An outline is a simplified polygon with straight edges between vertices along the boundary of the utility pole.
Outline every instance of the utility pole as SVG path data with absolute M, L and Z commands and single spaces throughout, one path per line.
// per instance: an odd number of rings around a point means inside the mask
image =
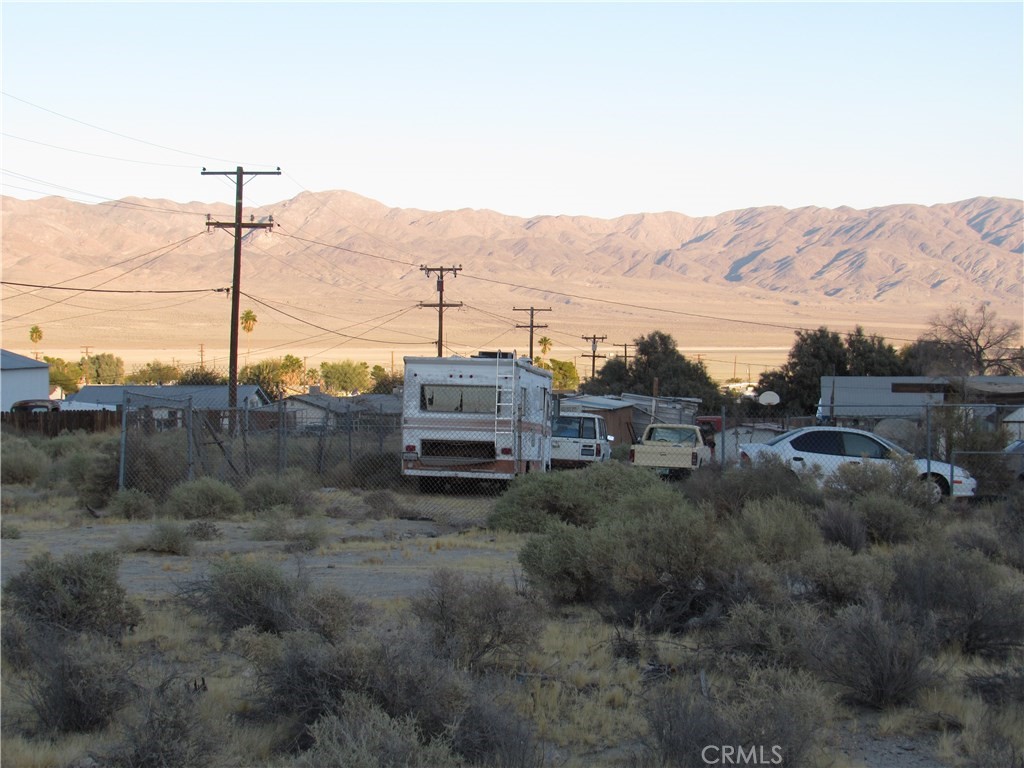
M 597 345 L 598 341 L 605 341 L 608 336 L 594 336 L 582 336 L 582 340 L 587 340 L 591 342 L 591 354 L 585 354 L 581 357 L 589 357 L 592 361 L 592 367 L 591 380 L 596 376 L 596 359 L 606 357 L 606 355 L 597 355 Z
M 235 208 L 235 218 L 233 222 L 213 222 L 208 218 L 207 227 L 234 229 L 234 246 L 233 275 L 231 293 L 231 322 L 230 333 L 228 405 L 231 415 L 231 423 L 234 424 L 234 410 L 237 406 L 238 364 L 238 347 L 242 230 L 247 229 L 273 228 L 272 216 L 268 222 L 254 222 L 242 223 L 242 208 L 244 177 L 262 175 L 281 175 L 280 167 L 275 171 L 244 171 L 243 167 L 238 166 L 235 171 L 208 171 L 204 167 L 200 175 L 210 175 L 235 176 L 236 189 Z
M 624 343 L 621 345 L 623 348 L 623 361 L 628 364 L 628 361 L 630 356 L 628 353 L 628 348 L 636 346 L 634 344 Z
M 513 308 L 513 311 L 528 311 L 530 314 L 530 320 L 529 325 L 516 325 L 516 328 L 529 328 L 530 332 L 529 337 L 529 358 L 532 363 L 534 357 L 534 329 L 548 328 L 548 325 L 535 325 L 534 320 L 534 316 L 535 312 L 553 311 L 549 308 L 536 308 L 532 307 L 526 308 Z
M 451 273 L 453 278 L 457 277 L 457 273 L 462 270 L 462 266 L 442 267 L 428 267 L 420 265 L 420 269 L 428 275 L 432 273 L 437 273 L 437 282 L 438 302 L 434 304 L 421 302 L 419 307 L 438 308 L 437 357 L 443 357 L 443 317 L 445 308 L 462 306 L 462 302 L 450 303 L 444 303 L 444 278 L 446 273 Z
M 204 358 L 205 347 L 204 343 L 200 343 L 199 347 L 200 357 L 200 367 L 205 369 L 205 356 Z

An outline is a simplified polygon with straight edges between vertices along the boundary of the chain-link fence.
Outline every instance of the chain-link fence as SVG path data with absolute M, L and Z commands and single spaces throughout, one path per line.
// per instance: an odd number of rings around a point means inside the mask
M 299 470 L 314 476 L 321 485 L 389 486 L 399 479 L 400 414 L 391 409 L 340 401 L 326 408 L 311 408 L 284 400 L 262 408 L 195 409 L 191 398 L 179 399 L 127 393 L 123 404 L 119 487 L 140 489 L 161 500 L 175 484 L 201 477 L 213 477 L 239 487 L 255 476 Z
M 667 409 L 653 415 L 624 398 L 617 418 L 610 410 L 597 422 L 579 417 L 599 411 L 559 408 L 547 389 L 526 380 L 482 381 L 466 378 L 416 384 L 392 395 L 341 398 L 315 394 L 283 400 L 264 407 L 212 410 L 195 408 L 191 400 L 128 393 L 122 409 L 120 488 L 139 488 L 159 500 L 178 482 L 210 476 L 240 487 L 256 476 L 300 470 L 322 487 L 388 488 L 405 491 L 457 492 L 484 487 L 497 490 L 519 475 L 604 461 L 628 461 L 630 443 L 635 442 L 637 410 L 643 422 L 680 421 L 679 414 Z M 773 418 L 770 412 L 753 419 L 739 407 L 711 416 L 685 415 L 701 423 L 714 446 L 714 464 L 724 468 L 771 452 L 793 469 L 818 467 L 823 476 L 850 462 L 885 462 L 905 448 L 923 474 L 933 475 L 941 488 L 956 495 L 1005 495 L 1024 474 L 1024 456 L 1004 450 L 1014 440 L 1024 438 L 1023 411 L 1019 405 L 927 403 L 911 413 L 901 406 L 846 403 L 846 412 L 820 410 L 816 416 Z M 786 438 L 782 435 L 798 427 L 829 427 Z M 965 468 L 972 478 L 964 479 L 955 467 Z

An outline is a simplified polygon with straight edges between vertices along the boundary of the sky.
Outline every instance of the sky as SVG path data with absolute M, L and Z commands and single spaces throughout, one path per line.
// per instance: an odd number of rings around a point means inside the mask
M 88 203 L 131 196 L 186 202 L 232 202 L 234 180 L 200 170 L 282 170 L 282 176 L 253 177 L 246 186 L 246 204 L 267 205 L 307 191 L 348 190 L 392 206 L 427 210 L 490 209 L 512 216 L 583 215 L 607 218 L 638 212 L 674 211 L 697 217 L 754 206 L 865 208 L 898 203 L 936 204 L 981 196 L 1024 198 L 1024 9 L 1022 3 L 328 3 L 0 3 L 2 30 L 1 181 L 3 194 L 26 200 L 54 194 Z

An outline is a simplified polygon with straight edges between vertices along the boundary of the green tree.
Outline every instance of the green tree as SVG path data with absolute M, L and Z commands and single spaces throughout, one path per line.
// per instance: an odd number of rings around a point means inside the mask
M 881 337 L 876 335 L 867 336 L 861 326 L 857 326 L 854 332 L 848 333 L 845 339 L 848 375 L 853 376 L 892 376 L 909 375 L 899 352 Z
M 250 335 L 254 329 L 258 321 L 256 314 L 252 309 L 246 309 L 240 316 L 239 320 L 241 328 L 245 332 L 247 341 L 247 347 L 246 360 L 251 350 L 251 344 L 249 340 Z
M 845 376 L 849 374 L 847 348 L 839 334 L 823 326 L 814 331 L 796 330 L 796 341 L 788 354 L 787 361 L 780 370 L 765 372 L 760 378 L 758 387 L 760 391 L 774 391 L 779 395 L 784 412 L 792 414 L 813 414 L 821 394 L 820 377 L 825 376 Z
M 367 391 L 372 387 L 368 363 L 346 360 L 338 363 L 322 362 L 321 367 L 321 376 L 324 388 L 328 392 L 334 394 L 348 394 Z
M 305 368 L 303 360 L 293 355 L 287 354 L 281 361 L 281 371 L 282 379 L 287 387 L 298 387 L 303 383 L 305 374 Z
M 181 372 L 178 381 L 178 385 L 206 386 L 219 385 L 226 385 L 228 381 L 227 377 L 205 367 L 202 366 Z
M 181 374 L 179 368 L 171 364 L 165 364 L 157 359 L 136 369 L 125 378 L 126 382 L 133 384 L 156 384 L 177 382 Z
M 81 358 L 80 365 L 83 373 L 88 383 L 97 384 L 120 384 L 124 382 L 125 371 L 124 360 L 110 353 L 101 353 L 96 355 Z
M 539 337 L 538 343 L 542 356 L 545 356 L 549 353 L 553 346 L 553 342 L 550 338 L 546 336 Z
M 287 387 L 281 358 L 271 358 L 262 360 L 244 367 L 239 371 L 238 380 L 240 384 L 257 385 L 273 400 L 279 400 L 285 396 Z
M 550 369 L 553 374 L 553 389 L 563 391 L 575 391 L 579 388 L 580 380 L 578 372 L 574 363 L 570 361 L 563 361 L 552 359 L 550 361 Z
M 79 382 L 82 377 L 81 365 L 58 358 L 43 356 L 43 360 L 49 364 L 49 382 L 51 386 L 60 386 L 67 395 L 79 391 Z
M 371 392 L 375 394 L 391 394 L 396 387 L 402 386 L 404 379 L 403 374 L 399 373 L 391 374 L 383 366 L 375 365 L 371 370 L 369 375 L 373 383 Z
M 38 344 L 43 338 L 43 332 L 38 325 L 33 325 L 29 331 L 29 337 L 32 344 L 36 347 L 35 352 L 35 359 L 39 360 Z
M 724 397 L 702 362 L 689 360 L 680 353 L 672 336 L 660 331 L 653 331 L 646 336 L 635 339 L 634 344 L 636 351 L 632 360 L 627 363 L 621 358 L 613 358 L 606 363 L 592 382 L 588 382 L 585 389 L 588 393 L 601 394 L 626 392 L 640 394 L 670 397 L 694 397 L 702 399 L 702 407 L 706 410 L 716 410 L 724 401 Z

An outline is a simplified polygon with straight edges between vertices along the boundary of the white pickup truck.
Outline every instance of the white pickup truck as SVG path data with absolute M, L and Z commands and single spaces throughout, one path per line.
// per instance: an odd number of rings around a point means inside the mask
M 704 434 L 699 426 L 678 424 L 652 424 L 647 426 L 640 441 L 632 446 L 630 452 L 630 461 L 635 465 L 651 468 L 668 479 L 681 479 L 694 470 L 712 461 L 714 456 L 714 445 L 705 441 Z

